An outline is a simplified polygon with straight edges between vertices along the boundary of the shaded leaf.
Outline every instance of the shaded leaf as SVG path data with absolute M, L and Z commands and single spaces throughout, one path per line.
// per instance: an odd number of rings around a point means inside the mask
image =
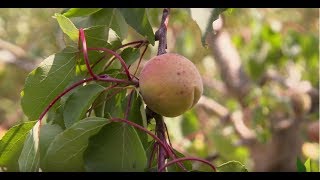
M 300 158 L 297 158 L 296 163 L 298 173 L 299 172 L 306 172 L 306 168 L 304 164 L 303 163 Z
M 47 150 L 49 146 L 56 136 L 62 132 L 63 132 L 63 129 L 57 124 L 46 124 L 41 127 L 40 136 L 40 141 L 39 145 L 40 153 L 40 167 L 44 166 L 43 165 L 43 160 L 45 156 Z
M 168 167 L 167 168 L 168 172 L 184 172 L 184 170 L 176 163 L 172 165 Z M 183 161 L 181 164 L 189 171 L 193 170 L 192 169 L 192 166 L 191 161 Z M 174 151 L 177 156 L 177 158 L 182 158 L 186 156 L 184 155 L 178 151 L 174 149 Z M 170 158 L 169 161 L 172 161 L 172 158 Z
M 89 137 L 95 134 L 105 125 L 110 121 L 104 118 L 90 117 L 82 120 L 76 123 L 72 126 L 64 131 L 54 138 L 47 151 L 44 160 L 44 168 L 43 166 L 44 171 L 84 171 L 83 157 L 83 153 L 87 147 Z
M 217 167 L 217 171 L 220 172 L 248 172 L 248 171 L 244 165 L 237 161 L 230 161 L 228 162 L 227 162 Z
M 83 118 L 88 109 L 99 94 L 101 92 L 104 90 L 104 87 L 97 84 L 88 84 L 90 85 L 83 86 L 69 96 L 64 106 L 63 118 L 65 123 L 66 128 L 69 128 L 73 124 Z
M 121 52 L 121 57 L 123 58 L 127 65 L 130 65 L 134 63 L 140 56 L 140 50 L 136 48 L 133 48 L 129 47 L 125 49 Z
M 146 168 L 147 160 L 146 154 L 141 142 L 134 128 L 125 124 L 119 123 L 111 123 L 102 128 L 100 132 L 91 138 L 87 149 L 84 154 L 85 168 L 88 171 L 128 171 L 142 171 Z
M 63 15 L 56 13 L 55 16 L 58 22 L 60 27 L 64 33 L 70 37 L 70 39 L 74 41 L 75 42 L 77 42 L 79 38 L 79 32 L 75 25 L 73 24 L 71 20 Z
M 39 171 L 40 163 L 39 141 L 39 129 L 40 121 L 38 121 L 31 130 L 30 130 L 26 140 L 25 140 L 23 148 L 20 156 L 18 161 L 19 165 L 19 171 L 22 172 L 37 172 Z
M 118 9 L 115 9 L 114 12 L 113 17 L 110 28 L 114 30 L 115 32 L 122 40 L 126 38 L 128 34 L 128 25 L 125 20 L 121 13 L 120 13 Z
M 30 129 L 35 125 L 36 121 L 28 121 L 30 122 L 25 122 L 21 124 L 11 127 L 6 133 L 0 141 L 0 166 L 8 167 L 8 171 L 18 171 L 18 159 L 22 150 L 24 142 Z
M 24 112 L 30 119 L 38 119 L 40 115 L 45 108 L 54 98 L 64 90 L 69 83 L 75 76 L 76 54 L 72 52 L 63 52 L 58 53 L 50 56 L 42 62 L 40 63 L 39 67 L 34 70 L 30 72 L 26 79 L 24 88 L 21 94 L 21 105 Z
M 149 22 L 146 9 L 144 8 L 120 8 L 119 10 L 125 19 L 128 24 L 140 34 L 145 37 L 147 37 L 148 41 L 153 45 L 154 45 L 155 41 L 154 33 L 151 25 Z
M 103 8 L 71 8 L 66 12 L 62 14 L 66 17 L 70 17 L 68 18 L 72 17 L 87 16 L 97 12 L 101 10 Z

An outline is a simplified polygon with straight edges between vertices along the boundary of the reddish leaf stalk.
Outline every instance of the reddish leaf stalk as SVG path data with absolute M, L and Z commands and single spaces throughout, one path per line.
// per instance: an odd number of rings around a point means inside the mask
M 216 170 L 215 166 L 208 161 L 203 159 L 192 157 L 185 157 L 181 158 L 175 159 L 169 162 L 162 167 L 160 169 L 160 173 L 165 168 L 169 166 L 178 162 L 180 162 L 188 160 L 198 161 L 208 165 L 209 166 L 216 172 Z
M 150 156 L 148 164 L 148 168 L 151 168 L 153 160 L 155 156 L 156 150 L 158 147 L 158 143 L 156 142 L 154 142 Z
M 99 51 L 103 51 L 109 53 L 113 55 L 119 60 L 125 71 L 127 75 L 129 81 L 130 79 L 131 81 L 131 77 L 127 66 L 125 62 L 119 54 L 109 49 L 105 48 L 96 48 L 92 47 L 94 48 L 88 48 L 88 50 Z
M 82 50 L 83 52 L 86 65 L 88 71 L 92 78 L 93 77 L 94 79 L 98 79 L 98 76 L 95 74 L 93 72 L 90 66 L 88 55 L 86 40 L 85 36 L 84 31 L 81 27 L 79 30 L 80 36 L 79 36 L 82 42 Z

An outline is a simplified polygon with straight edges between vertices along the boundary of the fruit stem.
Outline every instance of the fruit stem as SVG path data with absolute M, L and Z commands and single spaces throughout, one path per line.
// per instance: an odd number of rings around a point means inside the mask
M 156 31 L 155 36 L 155 40 L 159 40 L 158 52 L 157 55 L 165 54 L 166 53 L 167 45 L 167 27 L 169 19 L 170 8 L 164 8 L 163 12 L 162 17 L 161 23 L 159 29 Z

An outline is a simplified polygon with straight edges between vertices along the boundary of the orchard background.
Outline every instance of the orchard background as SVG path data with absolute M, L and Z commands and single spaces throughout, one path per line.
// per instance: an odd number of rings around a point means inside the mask
M 213 22 L 213 31 L 207 32 L 207 25 L 210 21 L 212 9 L 181 9 L 171 8 L 167 29 L 167 52 L 175 52 L 188 58 L 196 65 L 202 77 L 204 92 L 197 105 L 182 115 L 174 118 L 164 118 L 173 148 L 185 156 L 199 157 L 212 163 L 221 171 L 319 171 L 319 9 L 229 9 L 222 11 L 221 17 Z M 25 85 L 27 75 L 49 56 L 62 50 L 72 43 L 72 36 L 61 29 L 64 20 L 61 14 L 66 13 L 67 9 L 1 9 L 0 14 L 0 138 L 7 136 L 27 138 L 22 136 L 20 130 L 10 132 L 9 128 L 19 128 L 22 123 L 27 124 L 37 119 L 30 119 L 21 108 L 21 92 Z M 126 15 L 126 10 L 113 9 L 101 10 L 83 17 L 73 17 L 67 14 L 78 29 L 98 25 L 106 25 L 109 29 L 107 34 L 97 34 L 94 28 L 88 43 L 95 42 L 95 36 L 111 43 L 119 40 L 122 44 L 139 40 L 149 40 L 149 44 L 141 62 L 141 67 L 158 52 L 158 42 L 153 46 L 151 41 L 154 34 L 149 35 L 145 24 L 149 23 L 153 33 L 159 30 L 163 9 L 136 10 L 143 14 L 136 15 L 131 12 Z M 9 137 L 0 140 L 0 171 L 31 171 L 27 168 L 23 169 L 20 162 L 28 161 L 22 159 L 23 145 L 27 145 L 27 140 L 14 142 L 22 146 L 12 146 Z M 82 167 L 81 162 L 63 170 L 70 171 L 108 171 L 107 160 L 100 165 Z M 133 68 L 137 67 L 139 58 L 143 51 L 142 47 L 139 52 L 129 49 L 121 54 L 130 60 Z M 188 161 L 193 170 L 202 171 L 211 171 L 209 167 L 198 162 Z M 62 170 L 39 161 L 43 171 L 60 171 Z M 61 131 L 47 126 L 40 131 L 56 134 Z M 144 17 L 143 23 L 138 21 L 132 24 L 132 17 Z M 119 112 L 110 108 L 110 114 L 115 115 Z M 155 125 L 152 121 L 148 128 L 152 131 Z M 178 171 L 178 166 L 167 170 L 168 171 Z M 114 68 L 121 67 L 117 63 Z M 116 19 L 111 23 L 110 18 Z M 99 136 L 95 136 L 97 142 Z M 123 171 L 129 169 L 117 169 Z M 83 163 L 88 163 L 88 159 Z

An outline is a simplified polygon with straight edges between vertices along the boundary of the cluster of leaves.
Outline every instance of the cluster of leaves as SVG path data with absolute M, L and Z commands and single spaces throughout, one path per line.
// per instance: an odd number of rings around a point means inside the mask
M 123 71 L 121 63 L 113 59 L 111 55 L 105 53 L 101 48 L 107 48 L 119 52 L 128 67 L 141 57 L 140 47 L 147 44 L 131 47 L 123 46 L 122 41 L 127 38 L 129 25 L 145 38 L 141 42 L 149 42 L 151 46 L 155 44 L 154 35 L 146 9 L 102 9 L 98 8 L 82 9 L 72 8 L 67 10 L 62 14 L 54 14 L 56 19 L 65 35 L 66 48 L 59 52 L 48 57 L 35 69 L 28 75 L 21 96 L 21 105 L 25 114 L 29 120 L 11 128 L 0 141 L 0 167 L 4 167 L 3 171 L 135 171 L 151 171 L 147 167 L 150 148 L 153 142 L 146 134 L 139 131 L 128 125 L 117 122 L 111 122 L 111 117 L 125 118 L 143 127 L 148 128 L 146 119 L 145 106 L 136 86 L 108 82 L 90 81 L 83 81 L 90 73 L 85 58 L 86 54 L 80 50 L 79 31 L 78 27 L 84 27 L 86 46 L 93 49 L 87 52 L 94 75 L 107 74 L 110 78 L 125 79 L 126 75 Z M 84 82 L 82 86 L 78 86 L 63 96 L 53 105 L 54 100 L 64 91 L 80 80 Z M 47 108 L 49 111 L 45 122 L 37 121 L 42 118 Z M 189 170 L 193 169 L 189 161 L 183 164 Z M 167 171 L 180 171 L 178 167 L 173 166 Z M 230 163 L 226 165 L 238 167 L 236 163 Z M 184 157 L 183 153 L 175 152 L 180 157 Z

